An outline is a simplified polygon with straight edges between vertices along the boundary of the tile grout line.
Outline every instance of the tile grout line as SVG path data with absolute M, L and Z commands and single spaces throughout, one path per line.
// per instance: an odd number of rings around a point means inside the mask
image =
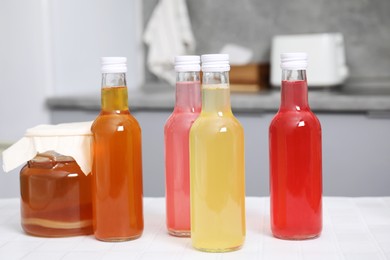
M 333 220 L 329 214 L 329 221 L 332 228 L 331 227 L 331 232 L 333 239 L 331 240 L 335 241 L 335 245 L 338 250 L 339 253 L 338 254 L 343 258 L 341 259 L 346 259 L 343 251 L 340 246 L 339 241 L 334 228 Z
M 383 250 L 379 243 L 375 237 L 372 233 L 360 209 L 359 206 L 357 206 L 355 201 L 355 199 L 353 204 L 356 209 L 359 213 L 359 217 L 363 222 L 365 226 L 365 228 L 368 233 L 370 237 L 375 243 L 375 245 L 381 254 L 381 255 L 383 259 L 387 259 L 386 253 Z M 351 198 L 349 199 L 353 200 L 353 198 Z

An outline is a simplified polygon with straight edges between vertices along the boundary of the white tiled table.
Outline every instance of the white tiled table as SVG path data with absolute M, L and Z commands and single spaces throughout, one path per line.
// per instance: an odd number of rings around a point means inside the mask
M 248 197 L 246 201 L 247 223 L 247 235 L 245 243 L 242 249 L 234 252 L 217 254 L 200 252 L 193 249 L 189 238 L 177 238 L 168 235 L 165 226 L 165 203 L 164 198 L 144 198 L 144 207 L 145 229 L 142 238 L 133 241 L 113 243 L 101 242 L 95 240 L 93 236 L 82 236 L 66 238 L 42 238 L 34 237 L 24 234 L 20 226 L 19 205 L 19 199 L 0 199 L 0 260 L 25 259 L 43 260 L 70 259 L 94 260 L 101 259 L 141 259 L 145 260 L 156 259 L 248 259 L 351 259 L 355 260 L 364 259 L 374 260 L 379 259 L 390 259 L 390 197 L 352 198 L 324 197 L 324 224 L 322 236 L 314 240 L 298 241 L 286 241 L 273 238 L 270 231 L 269 216 L 269 198 Z

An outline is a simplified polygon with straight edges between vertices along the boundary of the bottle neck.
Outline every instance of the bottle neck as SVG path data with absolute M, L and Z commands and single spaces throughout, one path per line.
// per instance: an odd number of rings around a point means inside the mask
M 230 95 L 229 80 L 229 71 L 224 71 L 222 72 L 203 72 L 202 93 L 202 112 L 218 113 L 220 116 L 223 112 L 227 113 L 231 113 Z
M 283 70 L 282 73 L 281 96 L 281 101 L 280 110 L 298 110 L 296 111 L 304 110 L 309 110 L 308 99 L 308 90 L 306 76 L 306 70 Z
M 175 112 L 200 112 L 201 108 L 201 101 L 200 78 L 200 72 L 176 72 L 176 93 Z
M 102 111 L 107 112 L 113 112 L 128 111 L 128 95 L 126 81 L 126 73 L 103 73 L 102 76 L 101 102 L 102 107 Z

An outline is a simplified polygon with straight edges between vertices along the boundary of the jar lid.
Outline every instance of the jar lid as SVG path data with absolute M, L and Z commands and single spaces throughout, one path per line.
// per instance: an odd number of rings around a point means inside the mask
M 27 130 L 25 136 L 8 148 L 2 153 L 3 159 L 3 169 L 6 173 L 32 159 L 39 153 L 52 150 L 60 154 L 70 156 L 74 159 L 86 175 L 91 172 L 92 164 L 91 148 L 92 140 L 91 126 L 93 122 L 82 122 L 53 125 L 39 125 Z
M 175 59 L 175 70 L 178 72 L 193 71 L 197 72 L 200 71 L 200 56 L 194 55 L 184 55 L 180 56 L 176 56 Z
M 285 70 L 305 70 L 307 69 L 308 61 L 308 53 L 298 52 L 296 53 L 283 53 L 280 55 L 281 59 L 281 68 Z
M 202 71 L 205 72 L 217 72 L 230 71 L 229 59 L 229 55 L 227 54 L 206 54 L 201 56 L 202 64 Z

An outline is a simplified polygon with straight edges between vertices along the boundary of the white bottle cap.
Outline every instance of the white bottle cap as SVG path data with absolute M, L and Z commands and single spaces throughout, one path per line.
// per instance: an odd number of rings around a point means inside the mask
M 101 72 L 104 73 L 126 73 L 127 71 L 127 64 L 126 66 L 127 58 L 125 57 L 102 57 L 101 60 L 101 64 L 102 64 L 101 68 Z
M 307 53 L 283 53 L 280 55 L 281 59 L 281 68 L 285 70 L 305 70 L 307 69 L 308 61 L 308 57 Z
M 190 71 L 194 71 L 196 72 L 200 71 L 200 56 L 194 55 L 184 55 L 182 56 L 176 56 L 175 59 L 175 71 L 180 72 Z
M 207 72 L 217 72 L 230 71 L 229 59 L 229 55 L 227 54 L 207 54 L 201 56 L 202 64 L 202 71 Z

